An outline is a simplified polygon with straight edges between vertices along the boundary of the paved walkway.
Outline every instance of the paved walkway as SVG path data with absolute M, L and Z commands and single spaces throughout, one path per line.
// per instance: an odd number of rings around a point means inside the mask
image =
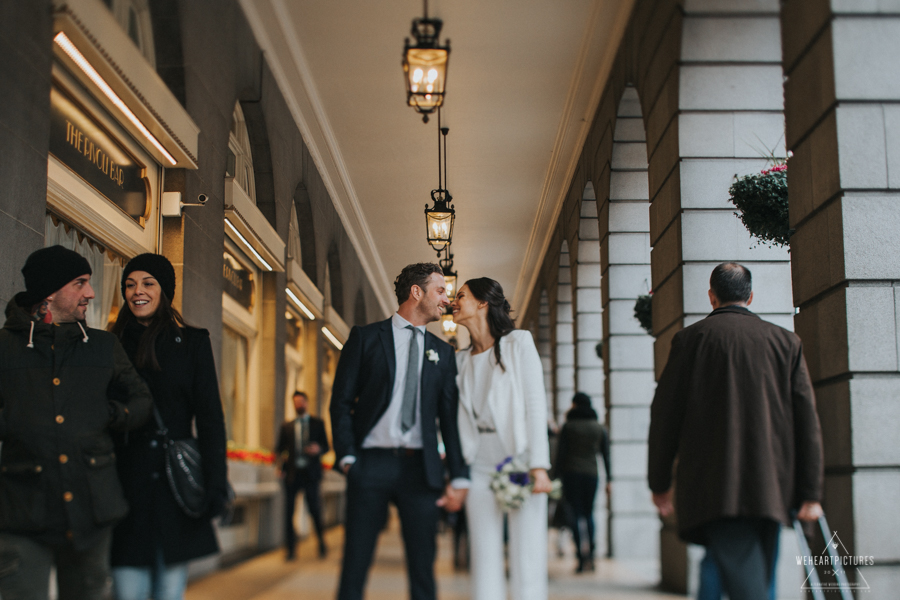
M 316 545 L 309 539 L 301 543 L 297 561 L 285 562 L 283 551 L 274 551 L 194 582 L 188 588 L 185 600 L 334 600 L 339 572 L 343 529 L 334 527 L 327 536 L 331 552 L 325 560 L 316 559 Z M 636 562 L 600 560 L 594 573 L 575 575 L 572 555 L 557 558 L 554 551 L 550 569 L 550 600 L 641 600 L 686 599 L 682 596 L 663 593 L 656 589 L 658 574 L 656 565 L 646 561 Z M 398 526 L 395 520 L 389 530 L 381 536 L 374 567 L 370 575 L 366 600 L 395 600 L 407 598 L 407 591 L 402 544 L 399 537 Z M 439 600 L 468 600 L 469 579 L 467 573 L 453 571 L 449 533 L 441 536 L 437 567 Z

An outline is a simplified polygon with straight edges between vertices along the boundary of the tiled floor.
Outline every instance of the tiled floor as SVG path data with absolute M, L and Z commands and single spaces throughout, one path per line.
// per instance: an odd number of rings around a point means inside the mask
M 283 551 L 274 551 L 192 583 L 185 600 L 334 600 L 339 571 L 343 529 L 335 528 L 327 534 L 331 552 L 325 560 L 317 559 L 315 546 L 310 539 L 301 544 L 298 560 L 289 563 L 284 561 Z M 656 565 L 651 562 L 630 562 L 615 560 L 600 560 L 594 573 L 574 575 L 574 559 L 569 555 L 558 559 L 554 551 L 550 566 L 550 600 L 655 600 L 686 597 L 661 592 L 655 587 L 658 577 Z M 395 521 L 381 538 L 374 566 L 370 575 L 366 600 L 397 600 L 408 597 L 402 547 Z M 439 598 L 443 600 L 468 600 L 468 575 L 452 569 L 450 539 L 448 534 L 441 536 L 437 566 Z

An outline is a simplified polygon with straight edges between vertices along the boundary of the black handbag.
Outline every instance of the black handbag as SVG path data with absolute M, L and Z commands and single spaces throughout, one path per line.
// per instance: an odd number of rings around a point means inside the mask
M 165 467 L 170 489 L 177 504 L 186 515 L 193 518 L 203 517 L 207 507 L 206 491 L 202 467 L 202 460 L 197 439 L 192 437 L 180 440 L 171 440 L 156 405 L 153 409 L 158 428 L 158 432 L 161 437 L 165 454 Z

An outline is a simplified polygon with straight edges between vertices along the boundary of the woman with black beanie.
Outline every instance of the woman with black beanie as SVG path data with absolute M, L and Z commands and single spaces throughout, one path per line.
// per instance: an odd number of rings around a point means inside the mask
M 183 511 L 170 488 L 165 468 L 165 454 L 157 420 L 152 418 L 144 427 L 118 439 L 118 469 L 130 510 L 126 518 L 115 527 L 111 553 L 116 600 L 182 600 L 187 581 L 188 561 L 218 552 L 218 545 L 210 520 L 223 512 L 228 499 L 225 427 L 214 362 L 208 331 L 186 326 L 180 314 L 172 305 L 176 281 L 174 269 L 165 256 L 142 253 L 125 266 L 122 278 L 123 305 L 111 330 L 119 337 L 129 357 L 150 388 L 160 418 L 172 440 L 191 438 L 195 424 L 206 490 L 206 511 L 200 518 L 192 518 Z

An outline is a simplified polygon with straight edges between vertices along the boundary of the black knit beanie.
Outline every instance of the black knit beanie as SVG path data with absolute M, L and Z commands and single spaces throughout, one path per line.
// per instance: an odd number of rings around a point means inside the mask
M 85 258 L 76 252 L 57 245 L 35 251 L 28 257 L 24 266 L 21 270 L 25 279 L 26 291 L 20 300 L 20 304 L 32 306 L 40 302 L 75 279 L 86 274 L 91 276 L 92 272 L 90 264 Z
M 137 256 L 130 260 L 125 267 L 121 281 L 121 290 L 123 298 L 125 297 L 125 285 L 128 275 L 135 271 L 145 271 L 154 277 L 160 285 L 162 291 L 166 296 L 170 302 L 173 300 L 176 286 L 176 276 L 173 266 L 167 258 L 158 254 L 146 253 Z

